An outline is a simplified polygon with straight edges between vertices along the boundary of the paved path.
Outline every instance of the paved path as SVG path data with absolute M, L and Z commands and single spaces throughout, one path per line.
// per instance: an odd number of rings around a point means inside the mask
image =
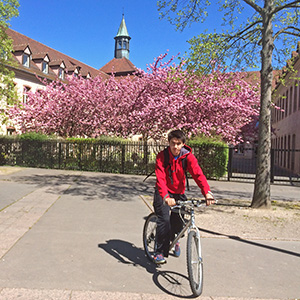
M 191 297 L 186 271 L 185 259 L 170 257 L 167 264 L 157 269 L 145 258 L 142 248 L 142 229 L 145 216 L 150 212 L 138 195 L 152 195 L 154 179 L 142 183 L 143 177 L 135 176 L 55 170 L 10 168 L 0 167 L 0 299 L 148 299 L 169 299 Z M 259 241 L 218 238 L 202 238 L 205 264 L 205 277 L 204 290 L 202 299 L 293 299 L 300 298 L 299 272 L 300 266 L 300 241 Z M 251 199 L 253 184 L 219 182 L 209 182 L 220 199 Z M 272 186 L 272 197 L 276 198 L 299 201 L 299 188 L 287 186 Z M 192 183 L 191 194 L 197 191 Z

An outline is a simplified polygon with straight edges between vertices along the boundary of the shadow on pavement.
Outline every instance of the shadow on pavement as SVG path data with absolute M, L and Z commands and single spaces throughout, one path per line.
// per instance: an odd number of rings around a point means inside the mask
M 153 180 L 143 184 L 141 177 L 126 175 L 115 175 L 102 173 L 98 176 L 93 173 L 89 174 L 65 174 L 51 175 L 45 174 L 41 175 L 35 174 L 24 176 L 16 176 L 12 179 L 16 182 L 20 182 L 28 184 L 32 184 L 41 187 L 49 186 L 48 193 L 57 193 L 57 189 L 62 185 L 71 185 L 64 193 L 74 196 L 83 196 L 86 201 L 105 199 L 109 201 L 131 201 L 133 196 L 138 196 L 141 194 L 145 194 L 152 195 L 153 193 L 154 181 Z
M 157 271 L 153 276 L 153 280 L 156 285 L 164 292 L 169 295 L 174 296 L 178 298 L 194 298 L 193 294 L 191 292 L 189 284 L 189 281 L 188 277 L 176 272 L 170 271 Z
M 189 285 L 188 277 L 178 273 L 170 271 L 159 271 L 157 266 L 153 263 L 149 261 L 145 255 L 144 250 L 136 247 L 132 243 L 122 240 L 114 239 L 112 240 L 107 240 L 106 243 L 98 244 L 99 248 L 105 251 L 119 262 L 125 264 L 129 264 L 138 267 L 142 267 L 147 270 L 150 274 L 153 274 L 153 281 L 156 286 L 160 289 L 167 294 L 181 298 L 193 298 Z
M 134 266 L 140 266 L 146 269 L 150 273 L 152 274 L 156 272 L 156 266 L 147 259 L 143 250 L 139 248 L 135 247 L 135 245 L 126 241 L 113 239 L 114 240 L 107 240 L 106 243 L 98 244 L 98 247 L 102 249 L 115 258 L 120 262 L 124 264 L 130 264 Z
M 283 249 L 268 245 L 252 241 L 240 238 L 239 236 L 234 236 L 220 233 L 201 228 L 199 228 L 200 231 L 215 235 L 220 236 L 228 237 L 230 239 L 245 243 L 255 246 L 261 247 L 264 248 L 275 251 L 281 252 L 285 254 L 292 255 L 298 257 L 300 257 L 300 253 L 295 252 Z

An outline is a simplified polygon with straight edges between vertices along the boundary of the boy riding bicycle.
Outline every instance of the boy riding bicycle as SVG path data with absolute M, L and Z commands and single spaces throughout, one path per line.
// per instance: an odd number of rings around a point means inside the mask
M 174 239 L 175 235 L 181 231 L 182 227 L 182 223 L 179 214 L 170 212 L 170 207 L 174 206 L 178 200 L 186 200 L 185 189 L 185 173 L 183 160 L 185 160 L 187 171 L 190 173 L 197 184 L 206 200 L 206 205 L 214 204 L 214 198 L 207 181 L 200 167 L 196 158 L 192 153 L 192 149 L 185 144 L 186 138 L 184 134 L 181 130 L 173 130 L 168 135 L 169 148 L 167 148 L 169 161 L 165 163 L 165 155 L 164 150 L 157 154 L 155 167 L 156 179 L 156 184 L 154 196 L 154 210 L 157 216 L 156 243 L 156 252 L 154 256 L 154 263 L 161 264 L 166 262 L 165 257 L 168 257 L 170 241 Z M 175 246 L 174 255 L 178 257 L 180 254 L 180 246 L 178 242 Z

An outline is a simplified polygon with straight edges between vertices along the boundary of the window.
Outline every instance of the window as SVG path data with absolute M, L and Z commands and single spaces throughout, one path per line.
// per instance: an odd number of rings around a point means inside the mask
M 284 102 L 285 116 L 286 118 L 288 114 L 288 105 L 289 93 L 290 92 L 286 91 L 285 104 Z
M 28 92 L 30 91 L 30 87 L 24 86 L 23 93 L 23 104 L 27 104 Z
M 23 66 L 28 67 L 29 69 L 30 63 L 29 65 L 30 57 L 28 54 L 24 53 L 23 55 L 22 62 Z
M 61 66 L 59 69 L 59 77 L 60 79 L 64 79 L 64 70 Z
M 7 51 L 6 51 L 3 49 L 2 49 L 0 57 L 1 59 L 6 60 L 8 59 Z
M 49 70 L 49 67 L 48 62 L 44 61 L 42 63 L 42 72 L 46 74 L 48 74 Z
M 289 134 L 287 137 L 287 166 L 288 170 L 290 167 L 290 163 L 291 153 L 290 151 L 291 147 L 291 137 Z
M 16 129 L 12 127 L 8 127 L 7 130 L 7 135 L 14 135 L 16 133 Z
M 280 121 L 282 117 L 282 96 L 280 96 L 279 100 L 279 104 L 280 110 L 278 112 L 278 121 Z
M 293 92 L 292 94 L 293 90 L 293 87 L 290 87 L 289 100 L 289 116 L 292 112 L 293 104 Z
M 123 44 L 123 49 L 127 49 L 127 43 L 124 39 Z
M 294 90 L 294 101 L 293 105 L 294 103 L 293 112 L 296 112 L 297 108 L 297 99 L 298 101 L 297 96 L 297 89 L 298 91 L 297 87 L 298 83 L 296 82 L 295 81 Z
M 275 122 L 278 122 L 279 120 L 279 114 L 280 110 L 275 108 L 274 110 L 275 112 Z M 280 107 L 280 97 L 277 101 L 276 105 L 278 106 L 276 107 Z
M 298 102 L 298 110 L 300 110 L 300 82 L 298 82 L 298 95 L 299 93 Z
M 78 77 L 79 73 L 79 69 L 77 68 L 75 68 L 73 75 L 74 77 Z

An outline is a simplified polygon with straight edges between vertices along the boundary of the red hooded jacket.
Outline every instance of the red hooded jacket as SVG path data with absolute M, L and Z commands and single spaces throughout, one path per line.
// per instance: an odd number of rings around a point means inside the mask
M 169 155 L 169 164 L 166 169 L 164 166 L 164 155 L 163 151 L 159 152 L 157 156 L 156 161 L 155 171 L 157 180 L 156 181 L 156 186 L 159 192 L 160 196 L 164 199 L 168 197 L 168 193 L 179 194 L 184 194 L 185 190 L 185 172 L 182 165 L 182 159 L 187 156 L 187 170 L 192 176 L 195 181 L 201 190 L 202 194 L 205 196 L 210 189 L 207 180 L 200 167 L 196 158 L 192 153 L 192 149 L 188 146 L 184 145 L 181 150 L 179 156 L 176 161 L 170 150 L 170 147 L 168 147 Z M 172 182 L 170 177 L 169 168 L 171 168 L 172 178 Z

